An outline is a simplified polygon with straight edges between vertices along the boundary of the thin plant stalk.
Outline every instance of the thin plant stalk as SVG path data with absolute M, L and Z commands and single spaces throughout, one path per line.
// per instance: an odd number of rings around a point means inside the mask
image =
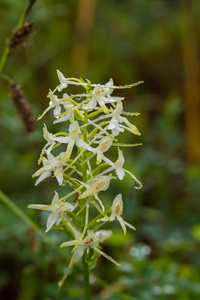
M 86 300 L 90 300 L 91 298 L 90 288 L 89 275 L 89 268 L 88 264 L 85 260 L 85 256 L 84 254 L 82 259 L 83 265 L 83 269 L 84 285 L 84 295 Z

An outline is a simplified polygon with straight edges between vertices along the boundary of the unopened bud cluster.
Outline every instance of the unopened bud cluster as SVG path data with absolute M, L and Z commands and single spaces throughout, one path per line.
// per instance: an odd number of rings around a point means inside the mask
M 130 229 L 135 229 L 132 225 L 124 221 L 122 217 L 123 209 L 123 202 L 121 194 L 116 195 L 107 209 L 103 200 L 103 192 L 108 189 L 112 180 L 123 180 L 126 173 L 130 175 L 136 188 L 140 188 L 142 184 L 132 173 L 124 168 L 125 161 L 122 148 L 136 146 L 140 144 L 126 144 L 118 142 L 118 135 L 126 130 L 136 135 L 140 135 L 138 129 L 128 120 L 127 116 L 131 117 L 139 115 L 138 113 L 123 112 L 123 97 L 112 96 L 113 90 L 129 88 L 140 83 L 124 86 L 115 86 L 111 78 L 105 85 L 95 84 L 75 78 L 65 78 L 61 71 L 57 72 L 60 83 L 54 91 L 50 90 L 48 96 L 50 100 L 48 107 L 39 118 L 40 119 L 51 109 L 53 109 L 54 123 L 66 122 L 66 132 L 50 133 L 44 123 L 43 136 L 47 142 L 40 155 L 39 164 L 44 165 L 32 176 L 37 177 L 36 185 L 46 178 L 54 176 L 59 185 L 68 186 L 73 190 L 61 199 L 56 191 L 51 205 L 37 204 L 29 205 L 29 208 L 51 211 L 47 221 L 46 233 L 52 228 L 57 229 L 64 229 L 67 233 L 69 240 L 62 242 L 61 247 L 73 246 L 71 259 L 68 270 L 63 277 L 59 284 L 61 286 L 71 267 L 84 255 L 91 268 L 95 265 L 98 255 L 102 255 L 117 265 L 121 265 L 101 250 L 100 244 L 112 235 L 112 231 L 100 229 L 105 223 L 118 220 L 125 234 L 127 225 Z M 79 90 L 82 89 L 82 93 L 72 94 L 63 93 L 62 90 L 71 88 Z M 115 160 L 111 159 L 115 150 L 116 154 Z M 96 217 L 91 219 L 90 214 L 94 215 L 96 209 Z M 58 152 L 61 147 L 63 152 Z

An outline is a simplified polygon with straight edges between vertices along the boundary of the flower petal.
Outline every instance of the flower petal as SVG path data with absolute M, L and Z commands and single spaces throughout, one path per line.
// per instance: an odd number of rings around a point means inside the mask
M 124 221 L 125 225 L 134 230 L 136 230 L 136 228 L 130 224 L 128 222 Z
M 45 232 L 48 232 L 52 227 L 59 219 L 60 218 L 60 214 L 56 212 L 52 212 L 49 216 L 47 220 L 47 227 Z
M 126 233 L 126 228 L 123 218 L 120 216 L 116 216 L 124 232 L 125 235 Z
M 50 177 L 51 175 L 51 171 L 45 171 L 44 173 L 40 175 L 40 177 L 36 180 L 35 185 L 37 185 L 46 178 Z

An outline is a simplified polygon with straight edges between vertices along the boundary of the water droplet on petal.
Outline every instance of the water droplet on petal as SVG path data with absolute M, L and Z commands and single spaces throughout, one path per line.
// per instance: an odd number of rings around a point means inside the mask
M 142 186 L 141 185 L 138 181 L 135 181 L 134 185 L 135 189 L 141 189 Z

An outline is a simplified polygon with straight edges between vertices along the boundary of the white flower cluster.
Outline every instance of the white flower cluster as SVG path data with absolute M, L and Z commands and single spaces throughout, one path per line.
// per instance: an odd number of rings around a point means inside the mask
M 129 88 L 140 83 L 124 86 L 115 86 L 111 78 L 105 85 L 93 84 L 89 81 L 84 82 L 82 79 L 72 78 L 65 78 L 61 72 L 57 71 L 60 84 L 53 92 L 50 90 L 48 96 L 50 100 L 48 107 L 39 118 L 40 119 L 51 109 L 53 109 L 54 123 L 65 122 L 68 124 L 68 131 L 51 134 L 44 123 L 43 136 L 47 142 L 41 153 L 39 161 L 43 165 L 33 176 L 38 178 L 36 181 L 36 185 L 49 176 L 55 177 L 59 185 L 67 185 L 72 188 L 72 192 L 61 198 L 56 191 L 51 205 L 32 204 L 28 208 L 51 211 L 47 221 L 47 225 L 46 232 L 53 228 L 64 228 L 72 240 L 62 243 L 61 247 L 73 246 L 71 266 L 83 256 L 85 250 L 92 258 L 91 251 L 102 255 L 113 262 L 119 265 L 116 261 L 99 249 L 99 244 L 112 235 L 112 231 L 108 230 L 96 230 L 108 221 L 118 220 L 125 234 L 126 234 L 126 225 L 132 229 L 136 229 L 131 225 L 122 219 L 123 206 L 122 195 L 118 194 L 115 198 L 110 209 L 105 210 L 104 204 L 99 195 L 100 192 L 107 190 L 112 179 L 116 179 L 123 180 L 126 172 L 132 177 L 134 186 L 139 189 L 142 185 L 138 179 L 129 171 L 124 168 L 125 161 L 121 147 L 128 147 L 140 145 L 141 144 L 127 144 L 119 143 L 117 139 L 118 135 L 126 130 L 136 135 L 140 135 L 138 129 L 130 122 L 126 116 L 136 116 L 140 114 L 136 113 L 123 112 L 123 97 L 112 96 L 114 89 L 120 89 Z M 60 97 L 54 93 L 61 94 L 62 90 L 68 88 L 78 89 L 83 88 L 84 93 L 70 94 L 65 93 Z M 97 209 L 98 215 L 95 220 L 90 220 L 89 213 L 91 204 Z M 116 149 L 117 156 L 113 162 L 112 156 L 114 152 L 110 149 Z M 75 198 L 71 203 L 67 202 L 73 195 Z M 58 147 L 62 148 L 62 152 L 58 153 Z

